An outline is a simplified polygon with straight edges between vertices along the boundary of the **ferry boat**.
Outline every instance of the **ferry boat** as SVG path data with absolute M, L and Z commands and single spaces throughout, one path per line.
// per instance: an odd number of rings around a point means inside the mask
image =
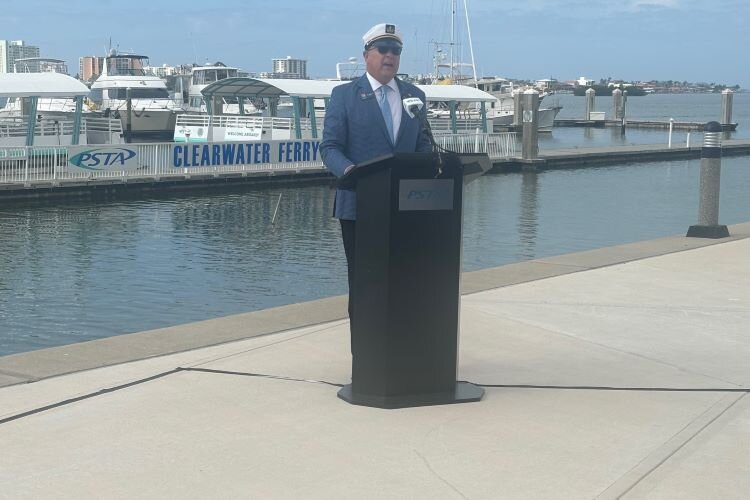
M 159 77 L 146 74 L 145 67 L 149 65 L 148 56 L 132 54 L 120 54 L 112 49 L 105 59 L 102 74 L 92 83 L 89 98 L 103 117 L 112 117 L 121 119 L 123 129 L 127 130 L 127 100 L 129 94 L 131 101 L 131 139 L 169 139 L 173 133 L 176 115 L 180 108 L 170 97 L 165 82 Z
M 189 74 L 177 78 L 176 85 L 176 94 L 182 101 L 182 111 L 190 113 L 207 113 L 207 105 L 202 92 L 204 88 L 213 83 L 228 78 L 235 78 L 241 76 L 238 68 L 227 66 L 221 62 L 199 66 L 193 66 Z M 240 114 L 240 105 L 239 100 L 225 99 L 221 101 L 223 114 Z M 244 99 L 242 103 L 244 114 L 259 114 L 260 110 L 251 101 Z

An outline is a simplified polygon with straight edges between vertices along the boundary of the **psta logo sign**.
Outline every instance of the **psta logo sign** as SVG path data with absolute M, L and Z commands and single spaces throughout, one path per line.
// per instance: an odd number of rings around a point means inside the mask
M 128 161 L 136 156 L 137 152 L 133 150 L 125 148 L 97 148 L 80 152 L 69 159 L 69 163 L 83 169 L 99 171 L 109 169 L 125 168 Z

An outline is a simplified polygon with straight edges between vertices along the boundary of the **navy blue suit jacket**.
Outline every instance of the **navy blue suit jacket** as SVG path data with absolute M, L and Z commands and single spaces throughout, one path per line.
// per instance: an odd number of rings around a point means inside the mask
M 399 152 L 431 152 L 431 144 L 423 128 L 423 120 L 426 120 L 426 101 L 424 93 L 413 85 L 396 79 L 402 100 L 408 97 L 418 97 L 425 104 L 418 115 L 412 119 L 404 109 L 395 145 L 389 136 L 382 113 L 367 76 L 364 75 L 357 80 L 334 88 L 326 111 L 322 141 L 320 149 L 324 164 L 337 177 L 343 176 L 346 168 L 351 165 L 356 165 L 381 156 Z M 356 195 L 355 191 L 338 189 L 336 193 L 334 216 L 340 219 L 356 220 Z

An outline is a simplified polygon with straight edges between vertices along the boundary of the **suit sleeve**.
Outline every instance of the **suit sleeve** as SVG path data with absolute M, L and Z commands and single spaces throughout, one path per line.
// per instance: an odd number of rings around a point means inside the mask
M 424 125 L 420 129 L 419 134 L 417 138 L 416 152 L 432 152 L 432 144 L 428 136 L 428 132 Z M 422 123 L 427 123 L 427 110 L 425 105 L 420 111 L 421 116 Z
M 425 125 L 421 125 L 417 139 L 416 152 L 432 152 L 432 144 L 428 135 Z M 421 91 L 419 96 L 425 104 L 420 111 L 420 120 L 422 124 L 426 124 L 427 122 L 427 104 L 426 97 Z
M 348 139 L 348 121 L 346 110 L 344 95 L 344 88 L 341 86 L 333 89 L 324 119 L 323 140 L 320 146 L 321 153 L 324 164 L 332 173 L 338 177 L 343 176 L 346 168 L 354 164 L 344 153 Z

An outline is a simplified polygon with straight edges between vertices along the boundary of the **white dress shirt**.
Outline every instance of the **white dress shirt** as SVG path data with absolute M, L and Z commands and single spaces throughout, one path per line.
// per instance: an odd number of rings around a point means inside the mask
M 402 107 L 403 107 L 399 90 L 395 78 L 386 84 L 392 90 L 387 94 L 393 122 L 394 144 L 395 142 L 395 138 L 398 138 L 398 133 L 400 128 L 400 124 L 402 116 Z M 366 74 L 375 95 L 379 98 L 380 94 L 379 88 L 383 85 L 379 82 L 368 73 Z

